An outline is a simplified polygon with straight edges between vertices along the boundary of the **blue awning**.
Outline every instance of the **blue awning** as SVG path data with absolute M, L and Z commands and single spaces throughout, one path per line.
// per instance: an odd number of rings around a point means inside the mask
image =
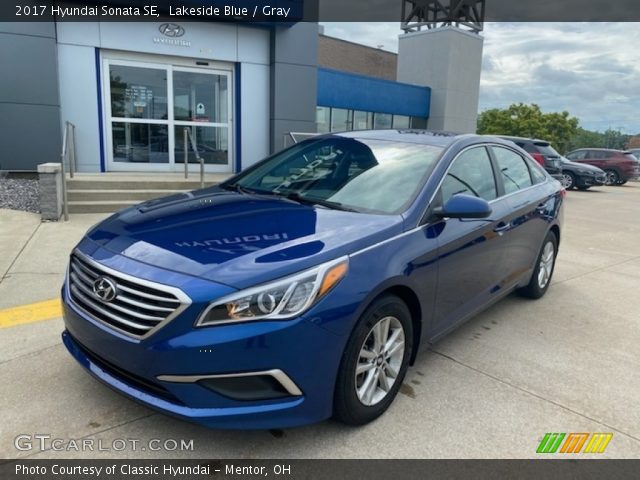
M 317 105 L 322 106 L 403 115 L 428 118 L 430 109 L 431 88 L 418 86 L 350 73 L 324 68 L 318 68 Z

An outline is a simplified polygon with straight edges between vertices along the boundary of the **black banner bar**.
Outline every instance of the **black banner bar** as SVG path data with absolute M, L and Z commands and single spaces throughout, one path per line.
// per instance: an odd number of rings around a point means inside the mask
M 245 460 L 32 460 L 15 460 L 0 460 L 0 477 L 4 480 L 38 480 L 47 479 L 70 480 L 109 479 L 195 479 L 199 478 L 242 479 L 274 478 L 292 480 L 304 479 L 337 480 L 365 480 L 486 479 L 582 479 L 618 479 L 637 478 L 637 473 L 640 469 L 640 460 L 568 460 L 550 459 L 528 460 Z
M 92 2 L 66 1 L 13 0 L 0 2 L 0 21 L 60 21 L 157 21 L 158 16 L 168 17 L 183 21 L 225 21 L 287 23 L 302 21 L 341 22 L 402 22 L 413 11 L 431 12 L 444 11 L 475 17 L 480 13 L 483 21 L 504 22 L 621 22 L 640 21 L 640 3 L 636 0 L 402 0 L 174 0 L 107 0 Z

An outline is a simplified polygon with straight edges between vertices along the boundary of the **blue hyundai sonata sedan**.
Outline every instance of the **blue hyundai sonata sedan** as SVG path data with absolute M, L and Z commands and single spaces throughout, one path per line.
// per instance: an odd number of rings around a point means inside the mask
M 75 359 L 105 384 L 142 403 L 172 415 L 214 427 L 271 428 L 307 424 L 334 416 L 349 424 L 365 424 L 382 414 L 392 403 L 417 352 L 514 290 L 532 298 L 541 298 L 549 287 L 561 237 L 563 190 L 529 155 L 508 141 L 490 137 L 396 130 L 351 132 L 313 137 L 266 159 L 218 186 L 150 201 L 119 212 L 91 229 L 72 253 L 62 293 L 65 320 L 64 343 Z

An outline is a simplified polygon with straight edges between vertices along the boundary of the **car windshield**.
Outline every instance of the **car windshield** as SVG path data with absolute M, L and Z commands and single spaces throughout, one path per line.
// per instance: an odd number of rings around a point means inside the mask
M 277 195 L 299 202 L 321 205 L 328 208 L 387 214 L 398 213 L 404 210 L 415 197 L 441 154 L 442 148 L 428 145 L 367 139 L 358 139 L 333 136 L 308 140 L 276 154 L 221 186 L 247 193 Z

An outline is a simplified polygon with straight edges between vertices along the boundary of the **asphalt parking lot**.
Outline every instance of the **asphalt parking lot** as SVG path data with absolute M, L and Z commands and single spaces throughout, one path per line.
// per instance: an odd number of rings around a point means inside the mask
M 513 295 L 488 310 L 419 356 L 391 409 L 380 419 L 362 428 L 349 427 L 330 421 L 298 429 L 263 431 L 220 431 L 189 424 L 142 407 L 105 387 L 85 373 L 68 354 L 59 339 L 63 321 L 58 318 L 28 323 L 8 322 L 0 325 L 0 458 L 212 458 L 536 458 L 536 449 L 545 432 L 612 432 L 613 437 L 601 458 L 640 458 L 640 198 L 640 182 L 618 187 L 601 187 L 585 192 L 571 191 L 566 199 L 565 224 L 552 286 L 543 300 L 531 301 Z M 0 310 L 57 297 L 69 251 L 89 226 L 104 217 L 97 215 L 75 215 L 69 223 L 41 223 L 35 214 L 0 209 Z M 40 448 L 36 440 L 32 449 L 17 450 L 13 441 L 19 435 L 41 434 L 64 440 L 61 451 Z M 169 440 L 167 447 L 192 440 L 192 450 L 150 450 L 148 440 L 157 438 L 156 447 Z M 94 440 L 94 451 L 64 447 L 70 440 Z M 124 439 L 128 446 L 119 451 Z

